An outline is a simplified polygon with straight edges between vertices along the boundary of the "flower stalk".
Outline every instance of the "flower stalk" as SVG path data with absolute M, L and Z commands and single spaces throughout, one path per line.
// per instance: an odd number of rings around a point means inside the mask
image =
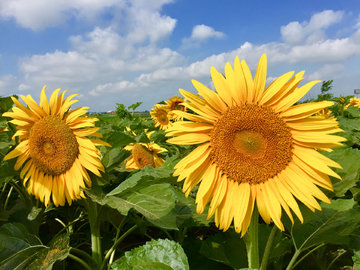
M 87 200 L 88 204 L 88 217 L 90 226 L 91 236 L 92 257 L 98 267 L 95 269 L 99 269 L 102 264 L 102 256 L 101 245 L 100 230 L 100 226 L 99 211 L 97 203 L 92 201 L 89 197 Z
M 259 250 L 258 241 L 259 243 L 258 234 L 258 225 L 259 227 L 258 221 L 259 213 L 257 207 L 254 207 L 254 210 L 252 215 L 250 224 L 248 230 L 244 236 L 244 241 L 246 245 L 248 262 L 248 268 L 257 269 L 259 269 Z

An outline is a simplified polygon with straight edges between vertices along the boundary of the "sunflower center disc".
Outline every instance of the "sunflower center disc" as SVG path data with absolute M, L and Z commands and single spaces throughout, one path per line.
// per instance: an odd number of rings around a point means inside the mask
M 212 161 L 216 163 L 224 174 L 231 179 L 239 183 L 248 183 L 253 184 L 265 182 L 286 168 L 287 164 L 292 160 L 292 147 L 293 141 L 290 129 L 282 119 L 269 107 L 250 104 L 229 108 L 227 112 L 218 120 L 210 134 L 211 150 L 210 156 Z
M 238 152 L 243 154 L 245 156 L 257 156 L 265 154 L 263 153 L 266 148 L 266 144 L 267 142 L 265 138 L 259 133 L 247 130 L 243 130 L 241 131 L 235 132 L 234 141 L 234 147 Z
M 167 115 L 167 113 L 162 111 L 160 111 L 158 115 L 158 120 L 161 124 L 166 125 L 167 125 L 169 121 Z
M 154 169 L 155 165 L 155 163 L 154 158 L 151 152 L 145 147 L 140 144 L 135 144 L 132 150 L 132 153 L 134 161 L 138 168 L 143 168 L 147 166 L 147 165 L 151 165 Z
M 41 119 L 33 125 L 30 131 L 29 142 L 30 155 L 36 167 L 46 174 L 53 175 L 58 175 L 65 172 L 71 168 L 79 152 L 79 146 L 75 136 L 67 124 L 57 116 L 50 115 Z

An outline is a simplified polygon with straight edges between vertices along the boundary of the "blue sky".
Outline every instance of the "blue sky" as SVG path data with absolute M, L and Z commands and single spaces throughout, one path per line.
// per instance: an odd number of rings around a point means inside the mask
M 213 89 L 210 74 L 211 65 L 222 73 L 226 62 L 233 64 L 235 56 L 246 60 L 254 75 L 261 54 L 266 53 L 268 58 L 268 83 L 284 73 L 293 70 L 297 72 L 304 70 L 308 80 L 334 80 L 332 92 L 336 95 L 352 95 L 355 89 L 360 88 L 360 2 L 356 0 L 279 1 L 181 0 L 95 0 L 89 1 L 73 0 L 49 1 L 1 0 L 0 5 L 0 96 L 31 94 L 37 102 L 43 85 L 47 85 L 49 96 L 55 88 L 70 89 L 68 94 L 79 93 L 77 106 L 90 106 L 92 111 L 103 111 L 114 110 L 117 102 L 128 106 L 139 101 L 144 102 L 138 110 L 150 110 L 155 103 L 178 94 L 180 88 L 196 93 L 190 79 L 197 80 Z M 320 83 L 308 93 L 307 98 L 316 97 L 320 92 Z

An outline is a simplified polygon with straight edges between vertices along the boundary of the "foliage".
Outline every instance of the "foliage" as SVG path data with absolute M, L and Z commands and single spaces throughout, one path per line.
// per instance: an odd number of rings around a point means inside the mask
M 326 80 L 328 81 L 323 81 L 322 84 L 321 89 L 321 93 L 318 97 L 317 101 L 326 100 L 331 100 L 333 97 L 333 93 L 329 93 L 329 92 L 332 88 L 332 86 L 333 80 Z

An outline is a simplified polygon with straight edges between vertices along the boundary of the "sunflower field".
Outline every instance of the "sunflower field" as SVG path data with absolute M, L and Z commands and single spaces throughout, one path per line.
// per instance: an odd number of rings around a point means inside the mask
M 243 59 L 235 58 L 233 65 L 227 62 L 223 74 L 212 67 L 210 72 L 215 91 L 194 80 L 194 89 L 181 90 L 178 95 L 154 105 L 149 115 L 134 112 L 141 102 L 128 106 L 119 103 L 114 116 L 88 115 L 88 107 L 76 107 L 75 93 L 65 97 L 65 92 L 42 89 L 39 102 L 29 96 L 0 97 L 0 269 L 34 270 L 45 269 L 129 270 L 133 269 L 194 270 L 242 269 L 275 270 L 310 269 L 329 270 L 334 269 L 351 270 L 360 269 L 360 99 L 353 96 L 334 97 L 328 92 L 314 100 L 299 102 L 318 81 L 302 83 L 304 72 L 289 72 L 278 77 L 270 85 L 266 85 L 267 62 L 265 53 L 260 60 L 254 77 Z

